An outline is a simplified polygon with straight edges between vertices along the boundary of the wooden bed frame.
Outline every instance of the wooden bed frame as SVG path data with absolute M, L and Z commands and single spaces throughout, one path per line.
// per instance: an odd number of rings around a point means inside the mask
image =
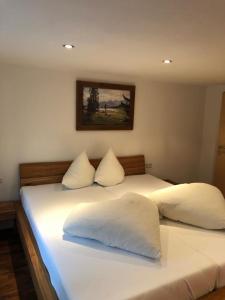
M 17 206 L 17 225 L 24 248 L 30 269 L 32 278 L 38 298 L 40 300 L 57 300 L 58 298 L 54 289 L 50 281 L 50 277 L 41 257 L 40 252 L 28 220 L 20 202 Z M 19 168 L 20 174 L 20 187 L 24 186 L 46 184 L 61 182 L 63 177 L 71 163 L 71 161 L 65 161 L 61 162 L 28 163 L 20 164 Z M 145 161 L 143 155 L 135 155 L 137 156 L 120 157 L 118 158 L 124 169 L 126 175 L 132 175 L 145 174 Z M 101 159 L 91 159 L 90 162 L 96 169 Z
M 30 269 L 31 274 L 35 289 L 39 300 L 57 300 L 58 298 L 54 289 L 51 283 L 49 275 L 41 257 L 39 249 L 28 220 L 21 203 L 17 203 L 17 225 L 18 229 Z M 20 174 L 20 187 L 24 186 L 45 184 L 61 182 L 63 176 L 67 170 L 71 163 L 71 161 L 64 161 L 62 162 L 27 163 L 20 164 L 19 168 Z M 145 174 L 145 160 L 143 155 L 137 155 L 135 156 L 120 157 L 118 158 L 124 169 L 126 175 L 134 175 Z M 225 299 L 225 288 L 222 288 L 201 298 L 203 300 L 220 300 Z M 99 165 L 100 159 L 92 159 L 90 161 L 95 168 Z

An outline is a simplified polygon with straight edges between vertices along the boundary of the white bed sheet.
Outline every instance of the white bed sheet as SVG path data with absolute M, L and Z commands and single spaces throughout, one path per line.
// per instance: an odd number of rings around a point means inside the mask
M 138 181 L 144 178 L 145 184 L 144 193 L 148 193 L 147 188 L 149 177 L 149 192 L 162 186 L 160 182 L 148 175 L 140 177 L 129 176 L 133 179 L 126 178 L 124 183 L 120 185 L 120 192 L 117 185 L 113 190 L 95 185 L 77 190 L 64 190 L 60 184 L 56 184 L 22 188 L 22 203 L 34 233 L 44 262 L 49 272 L 51 280 L 60 300 L 72 299 L 87 300 L 114 300 L 137 299 L 172 300 L 195 299 L 209 292 L 215 287 L 218 275 L 218 266 L 213 260 L 196 249 L 195 245 L 184 242 L 186 230 L 182 233 L 178 229 L 163 223 L 160 228 L 161 234 L 162 256 L 159 261 L 152 260 L 117 249 L 106 247 L 97 242 L 88 240 L 64 237 L 62 227 L 66 217 L 75 204 L 80 201 L 101 201 L 114 198 L 127 190 L 143 193 L 143 187 L 138 189 Z M 127 184 L 130 179 L 133 185 Z M 152 186 L 155 181 L 155 188 Z
M 116 198 L 117 197 L 120 197 L 127 192 L 132 192 L 142 194 L 143 196 L 147 196 L 148 194 L 157 190 L 171 186 L 173 185 L 160 179 L 149 174 L 144 174 L 142 175 L 138 175 L 126 176 L 123 182 L 119 184 L 114 186 L 106 187 L 104 189 L 114 194 Z
M 176 231 L 176 232 L 183 241 L 183 242 L 189 244 L 187 245 L 192 245 L 195 249 L 212 260 L 218 267 L 218 274 L 217 278 L 216 287 L 219 288 L 225 286 L 225 230 L 208 230 L 188 225 L 179 222 L 175 222 L 167 219 L 163 219 L 160 223 L 167 226 L 168 230 Z

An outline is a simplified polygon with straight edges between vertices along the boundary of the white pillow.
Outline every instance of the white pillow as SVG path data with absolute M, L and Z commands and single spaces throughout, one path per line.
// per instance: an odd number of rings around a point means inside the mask
M 112 186 L 121 183 L 124 179 L 125 172 L 122 166 L 111 149 L 108 150 L 108 151 L 101 161 L 96 171 L 95 176 L 95 182 L 103 186 Z
M 190 184 L 183 184 L 177 185 L 156 191 L 150 194 L 149 198 L 157 203 L 160 213 L 167 218 L 185 223 L 190 224 L 208 229 L 225 229 L 225 200 L 221 192 L 215 187 L 211 185 L 203 183 L 192 183 Z
M 66 220 L 63 228 L 65 233 L 69 235 L 93 239 L 99 241 L 108 246 L 116 247 L 122 249 L 138 254 L 153 258 L 160 258 L 160 242 L 159 219 L 157 206 L 151 201 L 145 197 L 134 193 L 127 193 L 120 198 L 120 199 L 78 204 L 69 215 Z
M 73 162 L 65 174 L 62 181 L 62 184 L 68 188 L 73 189 L 81 188 L 93 184 L 94 180 L 94 176 L 95 170 L 93 166 L 90 163 L 87 156 L 86 152 L 82 152 Z

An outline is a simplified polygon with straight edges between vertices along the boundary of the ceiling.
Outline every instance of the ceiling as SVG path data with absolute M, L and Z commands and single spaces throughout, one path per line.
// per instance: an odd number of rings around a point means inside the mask
M 71 70 L 83 70 L 93 72 L 102 72 L 140 76 L 145 76 L 155 80 L 202 84 L 225 83 L 225 0 L 87 0 L 0 0 L 0 61 L 6 63 L 33 65 L 40 67 Z M 61 46 L 65 43 L 71 43 L 75 45 L 75 49 L 67 50 Z M 171 58 L 174 62 L 170 65 L 161 64 L 163 58 Z

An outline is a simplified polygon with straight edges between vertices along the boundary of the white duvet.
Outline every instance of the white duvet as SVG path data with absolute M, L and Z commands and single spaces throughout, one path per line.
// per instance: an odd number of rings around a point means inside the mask
M 117 199 L 92 202 L 86 202 L 78 204 L 69 214 L 65 221 L 63 228 L 65 234 L 73 237 L 77 237 L 93 239 L 102 243 L 107 246 L 115 247 L 124 250 L 151 258 L 159 259 L 160 255 L 160 232 L 158 208 L 154 202 L 143 196 L 136 193 L 126 193 L 125 195 Z
M 127 190 L 144 194 L 170 185 L 149 175 L 128 176 L 124 183 L 110 188 L 103 188 L 97 185 L 77 190 L 63 190 L 61 184 L 56 184 L 22 188 L 22 201 L 25 211 L 30 222 L 41 252 L 42 257 L 47 268 L 59 299 L 100 300 L 150 299 L 159 300 L 172 300 L 195 299 L 207 293 L 217 286 L 221 286 L 225 284 L 224 274 L 225 270 L 225 244 L 225 236 L 222 232 L 218 233 L 194 228 L 190 226 L 182 227 L 172 222 L 166 223 L 165 221 L 160 225 L 161 245 L 161 260 L 155 261 L 125 251 L 104 246 L 97 242 L 79 238 L 66 238 L 63 234 L 63 225 L 66 218 L 76 203 L 84 201 L 103 201 L 107 199 L 113 199 L 117 196 L 122 196 Z
M 207 229 L 225 229 L 225 200 L 220 190 L 215 186 L 203 183 L 192 183 L 188 184 L 181 184 L 159 190 L 149 194 L 148 198 L 152 200 L 157 204 L 160 214 L 172 220 L 177 221 Z

